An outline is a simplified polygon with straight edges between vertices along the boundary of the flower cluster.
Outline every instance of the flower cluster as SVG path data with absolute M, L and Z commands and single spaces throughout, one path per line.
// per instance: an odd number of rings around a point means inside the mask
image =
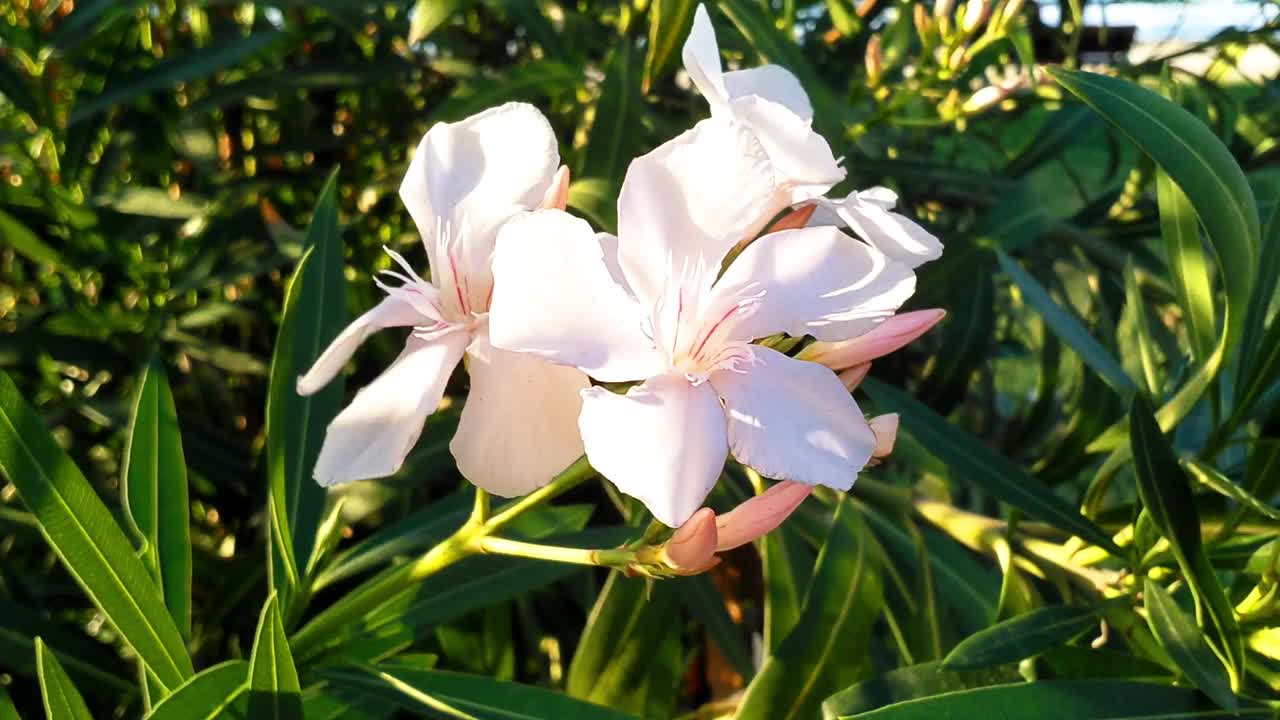
M 678 539 L 720 550 L 750 541 L 778 524 L 817 484 L 847 491 L 863 466 L 892 449 L 896 417 L 866 419 L 850 394 L 872 359 L 903 346 L 942 318 L 941 310 L 894 315 L 915 290 L 915 267 L 942 254 L 938 239 L 894 210 L 896 195 L 883 187 L 827 198 L 845 174 L 826 141 L 811 128 L 813 109 L 797 78 L 777 65 L 725 72 L 706 10 L 699 7 L 682 55 L 687 73 L 710 105 L 710 117 L 630 164 L 618 198 L 618 235 L 602 233 L 565 211 L 568 183 L 551 127 L 534 107 L 514 102 L 429 131 L 418 148 L 399 191 L 424 240 L 431 274 L 426 280 L 395 252 L 384 301 L 349 325 L 298 382 L 299 393 L 312 393 L 332 379 L 371 331 L 396 326 L 413 328 L 401 356 L 332 421 L 314 473 L 321 485 L 388 475 L 398 468 L 438 404 L 453 368 L 465 357 L 472 384 L 451 449 L 464 476 L 489 493 L 509 497 L 532 491 L 585 452 L 592 466 L 668 526 L 679 527 L 694 517 L 722 472 L 727 455 L 782 484 L 716 520 L 706 509 Z M 817 340 L 791 357 L 760 340 L 782 335 Z M 696 569 L 707 557 L 676 561 Z

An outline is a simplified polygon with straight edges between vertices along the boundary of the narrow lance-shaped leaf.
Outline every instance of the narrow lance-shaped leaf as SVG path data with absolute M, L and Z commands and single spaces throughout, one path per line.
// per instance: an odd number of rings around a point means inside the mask
M 1280 182 L 1273 182 L 1268 186 L 1271 191 L 1271 203 L 1264 207 L 1265 219 L 1257 284 L 1247 312 L 1245 337 L 1257 337 L 1266 325 L 1268 313 L 1280 284 Z M 1258 343 L 1246 343 L 1241 354 L 1236 400 L 1238 413 L 1249 409 L 1273 374 L 1280 361 L 1275 358 L 1276 347 Z M 1262 367 L 1267 363 L 1260 363 L 1259 354 L 1267 350 L 1271 350 L 1270 367 Z M 1273 332 L 1276 323 L 1272 322 Z
M 1280 522 L 1280 509 L 1266 503 L 1229 479 L 1207 464 L 1194 459 L 1184 459 L 1183 465 L 1197 481 L 1209 488 L 1222 495 L 1238 502 L 1245 507 L 1263 516 Z M 1269 457 L 1259 453 L 1260 459 Z
M 27 404 L 8 375 L 0 371 L 0 470 L 17 489 L 21 498 L 38 521 L 44 535 L 70 573 L 165 688 L 175 687 L 194 672 L 181 635 L 172 619 L 159 592 L 125 534 L 74 463 L 55 442 L 37 412 Z
M 147 715 L 145 720 L 215 720 L 221 717 L 233 718 L 238 716 L 232 710 L 249 689 L 249 663 L 242 660 L 231 660 L 206 669 L 190 679 L 162 701 Z
M 828 698 L 823 704 L 823 717 L 827 720 L 840 717 L 853 716 L 895 703 L 952 692 L 1021 681 L 1022 677 L 1013 668 L 999 668 L 982 671 L 955 672 L 943 669 L 937 661 L 899 668 L 859 683 Z
M 649 30 L 642 85 L 642 92 L 648 93 L 654 82 L 661 78 L 677 57 L 692 24 L 697 0 L 655 0 L 651 4 L 649 12 Z
M 143 542 L 142 559 L 156 580 L 175 623 L 185 635 L 190 633 L 192 567 L 186 468 L 176 410 L 164 369 L 157 359 L 152 359 L 139 378 L 121 471 L 123 500 L 130 519 Z
M 942 662 L 942 667 L 952 671 L 981 669 L 1019 661 L 1039 654 L 1070 641 L 1087 630 L 1096 627 L 1098 609 L 1094 607 L 1057 606 L 1036 609 L 978 632 L 962 641 Z
M 643 138 L 641 120 L 644 107 L 640 89 L 640 62 L 639 51 L 626 42 L 614 47 L 605 68 L 605 73 L 579 172 L 584 177 L 614 178 L 622 176 L 630 159 L 639 154 L 640 144 Z
M 307 568 L 324 507 L 325 491 L 311 478 L 328 423 L 337 413 L 344 393 L 341 377 L 314 394 L 304 397 L 296 393 L 296 382 L 343 327 L 345 320 L 345 287 L 336 202 L 337 170 L 333 171 L 318 198 L 304 242 L 304 252 L 287 291 L 271 367 L 266 415 L 267 433 L 267 456 L 272 542 L 272 587 L 279 593 L 286 612 L 299 582 L 299 570 Z
M 1130 413 L 1130 431 L 1139 497 L 1155 525 L 1169 542 L 1171 550 L 1193 594 L 1200 624 L 1212 632 L 1236 687 L 1244 667 L 1243 642 L 1233 609 L 1217 579 L 1203 547 L 1198 513 L 1188 479 L 1156 422 L 1149 402 L 1140 394 L 1135 396 Z
M 686 606 L 692 615 L 706 631 L 734 668 L 745 679 L 755 674 L 750 651 L 739 627 L 734 623 L 725 606 L 724 598 L 708 575 L 700 574 L 687 578 L 683 578 L 677 581 Z
M 799 720 L 817 716 L 823 699 L 867 675 L 870 669 L 869 645 L 871 630 L 879 617 L 884 600 L 880 563 L 881 551 L 850 500 L 841 495 L 827 538 L 819 554 L 799 620 L 776 652 L 768 658 L 746 690 L 735 719 Z
M 0 720 L 21 720 L 13 703 L 7 691 L 3 685 L 0 685 Z
M 1148 622 L 1157 640 L 1185 675 L 1221 707 L 1235 709 L 1239 703 L 1231 690 L 1230 680 L 1226 669 L 1207 643 L 1193 619 L 1184 613 L 1163 586 L 1148 577 L 1144 579 L 1144 602 L 1148 615 Z
M 1214 317 L 1213 295 L 1210 283 L 1209 268 L 1199 234 L 1199 225 L 1190 200 L 1163 170 L 1158 170 L 1156 179 L 1161 231 L 1174 288 L 1183 311 L 1188 335 L 1194 358 L 1199 362 L 1204 363 L 1212 352 L 1215 345 L 1217 334 Z
M 1125 336 L 1121 336 L 1121 352 L 1125 366 L 1131 377 L 1140 378 L 1147 392 L 1152 394 L 1159 393 L 1162 387 L 1161 364 L 1155 342 L 1152 338 L 1145 305 L 1132 257 L 1126 260 L 1124 271 L 1126 302 L 1121 328 L 1125 326 L 1124 318 L 1128 318 L 1132 342 L 1125 344 Z
M 41 640 L 37 639 L 35 646 L 41 693 L 46 714 L 47 720 L 93 720 L 84 700 L 54 655 L 48 649 Z
M 290 651 L 276 596 L 272 595 L 264 606 L 254 643 L 249 670 L 250 695 L 248 716 L 257 720 L 302 720 L 301 690 L 297 673 Z

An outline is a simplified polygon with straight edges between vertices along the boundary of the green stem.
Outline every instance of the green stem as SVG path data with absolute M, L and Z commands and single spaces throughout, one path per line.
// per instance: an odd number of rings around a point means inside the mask
M 489 536 L 478 539 L 479 552 L 572 564 L 623 567 L 635 561 L 637 557 L 635 552 L 623 549 L 585 549 L 539 544 Z

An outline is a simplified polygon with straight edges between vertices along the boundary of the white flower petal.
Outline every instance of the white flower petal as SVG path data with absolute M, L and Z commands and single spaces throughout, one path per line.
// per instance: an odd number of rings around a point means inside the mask
M 857 405 L 834 373 L 821 365 L 793 359 L 769 348 L 755 347 L 756 362 L 741 372 L 720 371 L 712 375 L 710 381 L 722 398 L 729 418 L 728 436 L 733 457 L 768 477 L 848 490 L 876 447 L 876 438 Z
M 648 378 L 665 370 L 665 359 L 643 331 L 644 316 L 638 303 L 610 277 L 600 242 L 587 223 L 560 210 L 541 210 L 512 220 L 502 228 L 493 263 L 495 288 L 490 308 L 489 337 L 495 346 L 514 352 L 529 352 L 556 363 L 576 366 L 601 381 L 628 381 Z
M 473 341 L 468 351 L 469 391 L 459 425 L 450 445 L 459 470 L 468 480 L 490 493 L 503 497 L 522 495 L 544 485 L 584 453 L 577 423 L 582 404 L 579 393 L 590 386 L 587 376 L 574 368 L 554 365 L 527 354 L 514 353 L 493 348 L 481 333 Z
M 311 395 L 329 383 L 341 370 L 357 349 L 372 332 L 389 327 L 431 324 L 434 320 L 425 316 L 411 304 L 395 297 L 388 297 L 347 326 L 331 343 L 303 376 L 298 378 L 296 388 L 299 395 Z
M 808 121 L 782 104 L 757 96 L 746 96 L 731 101 L 731 110 L 736 121 L 750 128 L 764 148 L 777 173 L 779 185 L 793 192 L 788 204 L 819 196 L 844 179 L 845 171 L 838 165 L 829 145 L 823 137 L 811 129 Z
M 761 67 L 729 72 L 724 74 L 723 81 L 729 100 L 754 95 L 782 105 L 806 122 L 811 122 L 813 115 L 813 109 L 809 99 L 798 79 L 788 70 L 778 65 L 766 65 Z
M 433 277 L 445 272 L 437 245 L 437 221 L 447 222 L 455 237 L 465 229 L 468 235 L 458 272 L 469 276 L 466 283 L 476 303 L 482 302 L 488 294 L 488 262 L 498 226 L 516 212 L 539 206 L 560 163 L 556 135 L 543 115 L 532 105 L 512 102 L 485 111 L 458 122 L 435 124 L 423 137 L 402 182 L 399 193 L 422 235 Z
M 453 332 L 429 341 L 410 336 L 404 351 L 390 367 L 357 394 L 353 400 L 330 424 L 314 470 L 314 477 L 323 487 L 361 479 L 384 477 L 397 471 L 420 435 L 425 420 L 438 407 L 451 372 L 467 347 L 469 336 L 463 332 Z
M 825 198 L 816 198 L 819 208 L 809 222 L 809 226 L 832 225 L 846 225 L 857 235 L 888 256 L 913 268 L 941 257 L 943 250 L 941 242 L 924 228 L 905 216 L 890 211 L 896 202 L 896 194 L 884 188 L 873 188 L 866 191 L 851 193 L 844 201 L 835 201 Z
M 827 342 L 858 336 L 893 314 L 915 291 L 915 275 L 908 267 L 890 259 L 876 249 L 856 241 L 832 227 L 786 230 L 764 235 L 747 247 L 730 265 L 713 290 L 720 297 L 743 297 L 763 290 L 764 296 L 754 313 L 736 321 L 732 331 L 733 338 L 747 340 L 784 332 L 797 337 L 809 334 Z
M 583 392 L 584 406 L 579 422 L 586 453 L 593 467 L 617 486 L 619 490 L 642 501 L 656 519 L 671 527 L 679 527 L 697 510 L 718 479 L 727 454 L 726 417 L 714 390 L 706 383 L 692 385 L 682 376 L 670 374 L 656 377 L 630 389 L 625 397 L 597 387 Z
M 723 108 L 730 96 L 726 90 L 715 32 L 704 6 L 700 3 L 695 11 L 694 19 L 688 36 L 682 49 L 682 59 L 686 71 L 695 85 L 712 106 L 713 112 L 718 108 Z
M 715 268 L 732 246 L 757 230 L 787 202 L 778 205 L 772 165 L 762 147 L 745 127 L 712 117 L 631 163 L 618 199 L 619 261 L 627 280 L 643 304 L 650 305 L 659 297 L 665 278 L 702 258 Z

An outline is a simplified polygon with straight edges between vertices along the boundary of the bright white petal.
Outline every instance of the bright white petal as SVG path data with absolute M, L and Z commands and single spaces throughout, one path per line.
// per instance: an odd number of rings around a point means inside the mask
M 425 420 L 439 405 L 448 379 L 469 342 L 468 333 L 453 332 L 429 341 L 410 336 L 403 354 L 375 380 L 359 392 L 353 400 L 330 424 L 315 467 L 314 478 L 323 486 L 391 475 L 398 469 L 420 435 Z
M 529 352 L 556 363 L 577 366 L 601 381 L 628 381 L 648 378 L 665 370 L 665 358 L 643 332 L 644 315 L 638 303 L 610 277 L 599 240 L 586 222 L 559 210 L 542 210 L 516 218 L 502 228 L 493 263 L 495 288 L 490 308 L 489 331 L 491 340 L 497 347 L 516 352 Z
M 843 201 L 834 201 L 824 198 L 817 199 L 819 209 L 810 220 L 810 226 L 827 225 L 845 225 L 860 237 L 890 257 L 913 268 L 941 257 L 943 250 L 941 242 L 924 228 L 905 216 L 890 211 L 896 201 L 896 195 L 883 188 L 873 188 L 867 191 L 853 193 Z
M 848 490 L 876 447 L 875 436 L 854 400 L 832 370 L 817 364 L 793 359 L 769 348 L 754 348 L 757 361 L 742 372 L 721 371 L 712 375 L 710 381 L 724 401 L 729 418 L 728 435 L 731 451 L 736 459 L 768 477 Z
M 427 132 L 420 143 L 400 187 L 400 195 L 424 239 L 433 276 L 440 277 L 448 265 L 437 246 L 438 220 L 447 223 L 455 237 L 466 228 L 467 238 L 457 257 L 459 275 L 467 276 L 457 283 L 470 288 L 475 304 L 484 301 L 488 292 L 488 261 L 498 226 L 516 212 L 539 206 L 559 165 L 558 142 L 547 120 L 534 106 L 522 103 L 507 103 L 454 123 L 437 123 Z
M 810 127 L 809 122 L 782 104 L 757 96 L 747 96 L 731 101 L 732 115 L 740 123 L 750 128 L 764 148 L 775 168 L 780 186 L 798 191 L 794 193 L 789 202 L 796 202 L 820 195 L 845 178 L 845 171 L 839 167 L 828 143 Z
M 679 527 L 699 508 L 721 473 L 727 452 L 726 419 L 716 393 L 707 382 L 694 386 L 681 375 L 661 375 L 629 390 L 625 396 L 597 387 L 583 392 L 584 406 L 579 422 L 587 456 L 593 467 L 617 486 L 619 490 L 642 501 L 656 519 L 671 527 Z
M 476 337 L 468 351 L 469 391 L 458 428 L 450 445 L 459 470 L 467 479 L 490 493 L 503 497 L 522 495 L 544 485 L 584 453 L 577 423 L 582 404 L 579 393 L 590 386 L 587 376 L 574 368 L 554 365 L 527 354 L 514 353 L 493 348 L 482 333 Z
M 827 342 L 858 336 L 893 314 L 915 291 L 915 275 L 907 266 L 892 260 L 874 248 L 854 240 L 832 226 L 779 231 L 762 236 L 746 248 L 725 272 L 713 290 L 718 296 L 743 297 L 762 290 L 765 295 L 754 313 L 737 321 L 732 332 L 735 339 L 747 340 L 784 332 L 797 337 L 809 334 Z
M 729 95 L 726 90 L 715 32 L 704 6 L 700 4 L 695 11 L 693 23 L 690 32 L 682 49 L 682 58 L 686 71 L 695 85 L 712 106 L 713 112 L 724 107 Z
M 388 297 L 347 326 L 325 350 L 306 373 L 297 380 L 297 392 L 301 395 L 311 395 L 329 383 L 341 370 L 357 349 L 372 332 L 389 327 L 431 324 L 433 321 L 414 308 L 413 305 L 395 297 Z
M 619 261 L 628 283 L 646 306 L 656 300 L 672 268 L 676 272 L 703 257 L 712 268 L 718 265 L 732 246 L 754 232 L 778 210 L 773 168 L 762 146 L 744 126 L 712 117 L 630 164 L 618 199 Z
M 796 76 L 783 67 L 775 65 L 766 65 L 756 68 L 729 72 L 724 74 L 723 81 L 730 100 L 754 95 L 784 106 L 806 122 L 811 122 L 813 115 L 813 109 L 808 97 Z

